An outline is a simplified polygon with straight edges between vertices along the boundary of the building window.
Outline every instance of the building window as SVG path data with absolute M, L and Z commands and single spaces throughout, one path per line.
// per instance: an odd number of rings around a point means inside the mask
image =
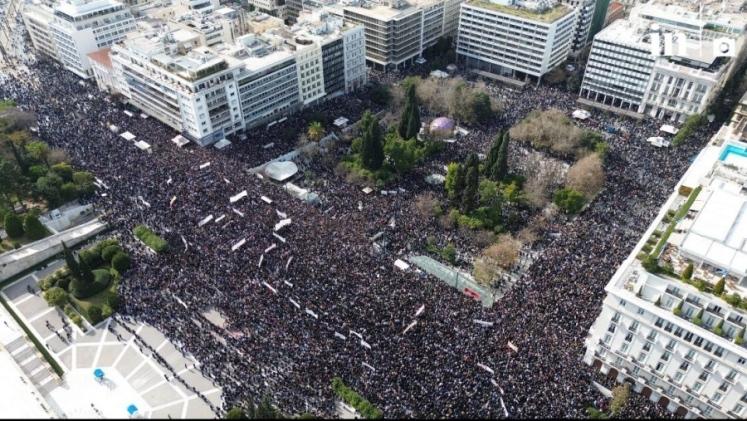
M 695 355 L 695 351 L 691 349 L 690 348 L 684 358 L 687 360 L 688 360 L 692 361 Z
M 699 382 L 697 382 L 693 385 L 693 389 L 695 392 L 699 392 L 703 385 Z
M 734 406 L 733 411 L 736 415 L 741 415 L 742 410 L 743 412 L 744 407 L 743 405 L 738 403 Z
M 708 380 L 709 374 L 705 371 L 704 371 L 699 375 L 698 379 L 703 381 L 705 381 L 704 382 Z
M 713 360 L 708 360 L 710 361 L 706 364 L 705 369 L 711 371 L 714 369 L 715 365 L 715 361 Z
M 633 338 L 633 334 L 630 332 L 628 332 L 624 340 L 627 342 L 631 342 Z
M 636 332 L 639 325 L 639 323 L 638 321 L 634 321 L 631 325 L 629 329 L 630 331 L 635 332 Z
M 674 382 L 679 384 L 684 376 L 684 373 L 681 371 L 676 371 L 674 375 Z

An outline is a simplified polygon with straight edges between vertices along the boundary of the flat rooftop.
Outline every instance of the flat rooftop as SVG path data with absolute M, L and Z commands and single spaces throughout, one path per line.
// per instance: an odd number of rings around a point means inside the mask
M 540 11 L 522 7 L 504 5 L 485 0 L 468 0 L 467 4 L 478 7 L 488 9 L 502 13 L 511 15 L 528 20 L 539 21 L 545 23 L 552 23 L 572 12 L 571 8 L 559 3 L 552 7 Z

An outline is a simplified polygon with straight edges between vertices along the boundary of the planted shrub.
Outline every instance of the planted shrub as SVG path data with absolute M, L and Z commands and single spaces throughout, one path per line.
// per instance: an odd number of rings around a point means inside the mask
M 101 257 L 103 261 L 108 263 L 112 263 L 112 258 L 117 254 L 122 252 L 122 248 L 117 245 L 109 245 L 104 248 L 101 252 Z
M 102 313 L 102 309 L 99 307 L 94 305 L 88 308 L 87 314 L 91 324 L 95 325 L 96 324 L 103 320 Z
M 133 231 L 135 236 L 147 246 L 157 253 L 160 253 L 166 251 L 168 247 L 168 243 L 164 240 L 158 236 L 151 230 L 147 227 L 143 225 L 138 225 Z
M 59 307 L 63 307 L 68 301 L 68 295 L 66 291 L 59 287 L 52 287 L 44 292 L 44 297 L 48 304 Z

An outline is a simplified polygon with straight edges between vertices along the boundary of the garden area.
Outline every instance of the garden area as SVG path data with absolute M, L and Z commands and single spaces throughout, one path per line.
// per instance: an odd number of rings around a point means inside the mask
M 69 159 L 63 150 L 51 148 L 44 142 L 35 138 L 30 130 L 36 118 L 31 114 L 18 110 L 10 103 L 2 103 L 0 107 L 0 223 L 8 236 L 0 244 L 0 252 L 18 248 L 24 244 L 43 238 L 49 234 L 38 220 L 38 216 L 45 211 L 56 208 L 65 203 L 76 199 L 90 197 L 95 190 L 93 174 L 85 171 L 80 171 L 69 164 Z
M 138 225 L 133 229 L 133 233 L 137 239 L 143 243 L 147 247 L 151 250 L 156 253 L 162 253 L 168 250 L 168 243 L 149 228 L 144 225 Z
M 83 327 L 81 315 L 93 326 L 112 315 L 117 309 L 119 302 L 118 287 L 121 276 L 131 267 L 131 261 L 129 256 L 122 248 L 117 240 L 112 237 L 98 242 L 91 246 L 80 251 L 77 260 L 72 251 L 63 243 L 63 254 L 66 262 L 65 266 L 40 281 L 39 286 L 50 306 L 58 306 L 76 325 Z

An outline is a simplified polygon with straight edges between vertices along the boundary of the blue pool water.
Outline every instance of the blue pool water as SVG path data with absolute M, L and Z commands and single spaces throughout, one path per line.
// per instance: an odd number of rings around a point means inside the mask
M 741 148 L 737 146 L 733 145 L 728 145 L 721 154 L 719 158 L 720 161 L 724 161 L 730 154 L 734 154 L 742 157 L 747 158 L 747 148 Z

